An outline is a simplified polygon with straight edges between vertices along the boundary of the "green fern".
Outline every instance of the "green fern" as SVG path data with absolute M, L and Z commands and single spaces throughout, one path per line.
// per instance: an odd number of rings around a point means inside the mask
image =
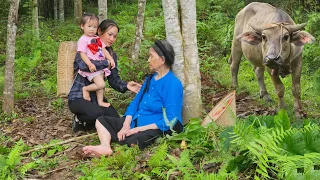
M 142 180 L 151 180 L 151 179 L 148 175 L 144 174 L 139 174 L 138 178 Z
M 167 179 L 169 179 L 171 174 L 176 171 L 182 172 L 184 179 L 191 179 L 191 178 L 195 173 L 196 171 L 190 159 L 189 152 L 189 150 L 184 150 L 180 155 L 180 159 L 178 159 L 171 155 L 167 155 L 171 162 L 172 163 L 176 166 L 175 167 L 169 170 L 167 174 Z
M 14 147 L 10 152 L 7 158 L 6 163 L 9 167 L 10 168 L 14 167 L 16 165 L 20 162 L 21 158 L 20 153 L 23 149 L 24 148 L 24 144 L 22 140 L 21 140 L 19 141 L 18 141 Z
M 151 173 L 156 175 L 158 178 L 162 179 L 166 179 L 166 173 L 164 171 L 166 170 L 162 167 L 156 167 L 152 169 Z
M 280 127 L 284 129 L 285 130 L 286 130 L 290 129 L 291 125 L 290 127 L 290 120 L 287 113 L 284 109 L 281 109 L 278 113 L 274 118 L 275 127 L 279 128 Z
M 166 142 L 165 142 L 159 146 L 151 157 L 148 162 L 148 164 L 151 168 L 155 168 L 160 166 L 164 166 L 166 163 L 167 165 L 166 161 L 168 162 L 166 159 L 165 161 L 168 151 L 168 146 Z
M 20 166 L 19 171 L 22 177 L 24 177 L 25 173 L 36 166 L 36 162 L 32 162 L 25 164 L 21 167 Z
M 19 140 L 16 144 L 11 150 L 7 156 L 7 157 L 1 155 L 0 158 L 0 164 L 2 164 L 2 166 L 0 166 L 1 178 L 2 179 L 7 179 L 16 178 L 16 169 L 19 164 L 21 160 L 21 158 L 20 154 L 24 147 L 24 144 L 22 140 Z
M 320 153 L 320 129 L 318 125 L 312 124 L 314 125 L 309 124 L 305 126 L 303 131 L 306 148 L 308 152 L 316 152 Z
M 251 141 L 254 136 L 257 132 L 257 131 L 253 126 L 254 123 L 253 123 L 248 126 L 247 125 L 244 121 L 239 121 L 234 127 L 233 132 L 229 133 L 231 134 L 231 140 L 232 138 L 231 144 L 237 145 L 235 146 L 241 151 L 248 148 L 244 145 Z

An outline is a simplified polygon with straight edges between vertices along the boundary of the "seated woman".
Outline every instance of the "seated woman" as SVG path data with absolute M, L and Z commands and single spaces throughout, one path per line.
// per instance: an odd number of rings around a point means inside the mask
M 84 131 L 94 128 L 95 122 L 98 117 L 103 116 L 120 117 L 118 113 L 113 106 L 106 107 L 102 107 L 98 105 L 96 94 L 95 92 L 90 92 L 90 96 L 91 102 L 83 98 L 83 87 L 87 86 L 91 84 L 87 79 L 77 74 L 79 69 L 82 71 L 89 71 L 88 67 L 81 58 L 80 54 L 77 52 L 74 63 L 74 73 L 78 75 L 76 75 L 74 82 L 68 95 L 68 103 L 70 111 L 74 114 L 73 119 L 72 128 L 73 132 Z M 118 73 L 117 58 L 117 54 L 113 51 L 112 46 L 116 40 L 119 32 L 119 28 L 117 24 L 113 20 L 107 19 L 100 23 L 98 29 L 98 33 L 101 40 L 106 46 L 106 50 L 110 53 L 114 60 L 116 64 L 115 68 L 111 69 L 111 75 L 107 77 L 108 82 L 111 87 L 117 91 L 124 93 L 128 90 L 137 93 L 142 85 L 132 81 L 128 82 L 122 81 Z M 90 61 L 94 65 L 98 71 L 108 67 L 109 64 L 107 60 L 102 60 L 100 61 Z M 107 99 L 104 98 L 104 102 L 108 102 Z
M 123 118 L 118 118 L 106 116 L 102 116 L 98 118 L 95 124 L 99 138 L 101 144 L 96 146 L 87 146 L 82 149 L 85 155 L 98 157 L 102 155 L 111 155 L 113 152 L 111 148 L 111 141 L 116 142 L 122 145 L 129 145 L 127 146 L 138 145 L 140 149 L 142 149 L 152 144 L 157 137 L 170 133 L 172 129 L 179 133 L 183 130 L 182 121 L 183 92 L 183 88 L 181 83 L 171 70 L 171 68 L 174 62 L 174 54 L 173 47 L 165 40 L 157 40 L 153 46 L 149 51 L 149 59 L 148 59 L 150 70 L 155 73 L 148 76 L 147 77 L 139 92 L 130 104 Z M 167 119 L 164 118 L 164 112 L 166 112 Z M 168 124 L 173 124 L 173 127 L 172 127 Z M 175 120 L 175 124 L 171 122 Z

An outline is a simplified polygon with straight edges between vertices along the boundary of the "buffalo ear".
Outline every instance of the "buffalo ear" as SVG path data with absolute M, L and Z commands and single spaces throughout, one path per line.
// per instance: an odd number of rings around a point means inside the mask
M 249 31 L 247 32 L 245 32 L 239 35 L 238 35 L 236 39 L 239 41 L 243 41 L 252 45 L 259 45 L 257 44 L 261 43 L 262 39 L 261 38 L 261 34 L 255 32 Z
M 308 43 L 312 43 L 316 40 L 315 39 L 312 35 L 307 32 L 303 31 L 299 31 L 294 33 L 293 34 L 291 38 L 291 43 L 293 43 L 297 46 L 303 46 L 303 45 Z

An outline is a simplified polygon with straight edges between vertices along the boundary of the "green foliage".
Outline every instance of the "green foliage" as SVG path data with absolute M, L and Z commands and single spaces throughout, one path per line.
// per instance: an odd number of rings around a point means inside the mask
M 256 165 L 256 173 L 254 176 L 256 180 L 260 177 L 268 179 L 275 176 L 279 178 L 289 178 L 293 172 L 297 171 L 297 169 L 302 168 L 304 173 L 308 174 L 313 166 L 318 164 L 320 155 L 318 149 L 320 142 L 318 139 L 320 133 L 318 125 L 314 124 L 313 125 L 309 124 L 301 128 L 292 128 L 290 125 L 290 121 L 286 112 L 281 110 L 273 119 L 271 117 L 265 118 L 258 118 L 260 117 L 251 118 L 251 124 L 241 121 L 237 123 L 232 134 L 233 141 L 231 142 L 235 148 L 239 149 L 242 153 L 232 161 L 229 162 L 238 164 L 240 170 L 242 168 L 240 164 L 246 164 L 247 168 L 252 162 Z M 229 170 L 234 169 L 230 163 Z M 274 124 L 267 122 L 269 121 L 274 121 Z M 248 163 L 248 160 L 253 161 Z
M 51 102 L 51 107 L 52 105 L 54 109 L 61 112 L 65 106 L 64 102 L 62 98 L 59 98 Z
M 165 143 L 162 144 L 157 148 L 155 152 L 151 157 L 148 162 L 148 164 L 149 166 L 154 168 L 158 166 L 165 165 L 166 165 L 167 160 L 166 162 L 165 157 L 166 157 L 168 150 L 168 145 Z
M 172 166 L 169 160 L 166 159 L 168 151 L 168 147 L 166 143 L 164 141 L 164 143 L 160 145 L 161 146 L 157 148 L 154 153 L 151 157 L 148 162 L 148 167 L 149 165 L 151 169 L 152 167 L 151 173 L 156 175 L 159 178 L 164 179 L 166 178 L 165 173 L 166 175 L 165 171 L 167 171 L 169 167 L 173 167 Z
M 138 146 L 130 148 L 125 146 L 117 146 L 114 151 L 114 155 L 113 155 L 109 157 L 103 157 L 99 159 L 95 159 L 93 160 L 93 164 L 86 164 L 79 166 L 78 170 L 82 172 L 83 176 L 80 177 L 80 179 L 104 179 L 108 178 L 112 179 L 130 179 L 132 178 L 131 173 L 130 173 L 137 163 L 135 157 L 138 153 L 139 151 Z M 113 171 L 116 169 L 118 171 Z
M 170 175 L 176 171 L 178 171 L 182 173 L 182 177 L 186 178 L 187 179 L 192 179 L 190 178 L 194 175 L 191 174 L 195 174 L 196 170 L 191 161 L 190 158 L 189 150 L 184 150 L 186 151 L 183 151 L 178 159 L 171 155 L 167 155 L 171 162 L 172 163 L 174 164 L 175 168 L 170 169 L 167 174 L 167 179 L 169 179 Z
M 12 120 L 17 118 L 18 116 L 18 114 L 14 112 L 10 113 L 11 114 L 3 113 L 4 112 L 0 113 L 0 123 L 4 123 L 12 121 Z
M 308 14 L 308 23 L 306 27 L 306 30 L 317 39 L 316 40 L 314 43 L 315 44 L 307 45 L 304 48 L 303 57 L 303 61 L 306 67 L 306 69 L 309 75 L 313 74 L 315 71 L 319 69 L 319 67 L 318 63 L 320 59 L 320 49 L 319 45 L 320 31 L 318 27 L 320 26 L 320 15 L 318 12 L 315 12 Z
M 167 136 L 167 138 L 171 141 L 179 141 L 184 140 L 188 143 L 188 147 L 194 151 L 191 152 L 199 155 L 203 154 L 204 156 L 205 152 L 221 148 L 219 142 L 218 143 L 217 133 L 219 133 L 218 127 L 213 123 L 212 123 L 207 127 L 206 128 L 202 126 L 201 125 L 201 119 L 190 119 L 190 121 L 186 126 L 184 132 L 181 133 L 173 136 Z
M 41 149 L 37 151 L 33 151 L 32 153 L 32 157 L 38 157 L 43 154 L 45 154 L 49 157 L 53 155 L 58 152 L 62 152 L 64 150 L 68 148 L 68 146 L 66 145 L 58 145 L 60 144 L 56 145 L 56 144 L 62 140 L 58 140 L 54 139 L 53 140 L 49 140 L 51 141 L 47 144 L 43 144 L 38 146 L 41 148 Z M 42 148 L 40 147 L 46 146 L 48 145 L 54 145 L 47 148 Z
M 1 153 L 0 156 L 0 179 L 15 179 L 20 177 L 24 177 L 25 173 L 34 167 L 35 167 L 35 163 L 33 162 L 28 163 L 24 164 L 21 163 L 22 158 L 20 155 L 25 146 L 22 140 L 21 140 L 16 143 L 16 144 L 10 151 L 7 155 Z
M 136 148 L 130 148 L 123 146 L 115 146 L 114 156 L 95 159 L 79 166 L 77 170 L 82 173 L 80 179 L 165 179 L 170 178 L 182 179 L 237 179 L 237 175 L 241 177 L 252 178 L 295 179 L 319 179 L 319 172 L 317 168 L 319 164 L 319 125 L 308 123 L 300 127 L 291 126 L 290 121 L 295 121 L 282 110 L 277 116 L 252 116 L 245 120 L 238 121 L 234 127 L 226 128 L 219 128 L 213 123 L 206 127 L 201 126 L 201 119 L 191 119 L 184 132 L 180 134 L 174 134 L 163 139 L 168 141 L 152 147 L 142 152 Z M 40 41 L 34 39 L 28 7 L 21 7 L 16 46 L 15 73 L 15 99 L 45 96 L 54 96 L 56 89 L 56 61 L 59 42 L 64 41 L 75 41 L 80 37 L 81 33 L 79 26 L 73 23 L 73 19 L 68 19 L 63 23 L 40 18 Z M 250 1 L 200 0 L 197 2 L 197 34 L 201 71 L 208 78 L 227 87 L 231 85 L 230 69 L 226 61 L 229 55 L 233 33 L 234 19 L 237 12 Z M 137 6 L 133 1 L 120 0 L 112 2 L 108 17 L 115 20 L 120 25 L 120 33 L 116 43 L 113 47 L 117 53 L 121 79 L 126 80 L 132 80 L 141 81 L 148 70 L 147 61 L 149 49 L 155 39 L 165 39 L 165 31 L 161 3 L 154 0 L 148 1 L 146 9 L 143 35 L 140 55 L 137 63 L 131 62 L 131 51 L 134 40 Z M 269 2 L 285 9 L 297 23 L 308 22 L 306 29 L 318 40 L 312 45 L 306 45 L 304 51 L 304 64 L 302 78 L 302 99 L 307 109 L 315 114 L 319 111 L 320 103 L 320 77 L 319 64 L 320 50 L 318 46 L 320 37 L 319 24 L 319 6 L 315 5 L 316 1 L 307 0 L 303 1 L 292 0 L 288 1 L 280 1 L 270 0 Z M 0 167 L 2 179 L 21 179 L 27 171 L 34 168 L 45 171 L 58 166 L 60 160 L 52 157 L 58 152 L 62 152 L 66 147 L 60 145 L 44 150 L 37 151 L 32 154 L 32 158 L 38 158 L 35 162 L 22 164 L 20 153 L 22 149 L 18 144 L 11 149 L 0 145 Z M 2 8 L 1 14 L 0 47 L 0 90 L 3 90 L 7 15 L 10 2 L 1 0 Z M 258 85 L 250 64 L 246 61 L 241 63 L 239 78 L 240 90 L 249 91 L 254 97 L 258 96 Z M 122 94 L 112 91 L 109 98 L 120 113 L 132 99 L 133 95 L 128 93 Z M 84 11 L 97 13 L 96 2 L 90 1 L 84 1 Z M 62 99 L 57 99 L 50 104 L 57 110 L 61 110 L 64 106 Z M 205 165 L 211 163 L 216 163 L 217 174 L 204 169 Z M 266 78 L 267 87 L 270 91 L 270 95 L 275 99 L 275 95 L 270 78 Z M 0 119 L 10 121 L 18 116 L 16 114 L 10 115 L 1 114 Z M 290 77 L 283 79 L 286 89 L 291 89 Z M 285 94 L 285 102 L 292 102 L 292 97 L 289 92 Z M 179 148 L 182 140 L 187 141 L 187 150 Z M 211 93 L 219 90 L 214 87 L 206 86 Z M 180 154 L 172 154 L 172 147 L 179 150 Z M 137 160 L 141 154 L 146 156 L 142 162 Z M 1 144 L 8 144 L 5 139 L 0 136 Z M 23 0 L 21 4 L 26 4 L 30 0 Z M 48 157 L 43 161 L 40 156 Z M 24 118 L 25 122 L 33 119 Z M 148 154 L 151 148 L 152 155 Z

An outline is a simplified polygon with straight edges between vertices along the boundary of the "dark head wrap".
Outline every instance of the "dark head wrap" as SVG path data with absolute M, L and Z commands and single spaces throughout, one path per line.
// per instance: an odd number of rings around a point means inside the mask
M 174 52 L 172 52 L 168 51 L 166 47 L 165 46 L 162 41 L 158 40 L 156 40 L 154 45 L 152 47 L 157 53 L 160 57 L 161 56 L 165 58 L 165 62 L 170 68 L 174 62 Z M 168 44 L 170 45 L 169 42 Z

